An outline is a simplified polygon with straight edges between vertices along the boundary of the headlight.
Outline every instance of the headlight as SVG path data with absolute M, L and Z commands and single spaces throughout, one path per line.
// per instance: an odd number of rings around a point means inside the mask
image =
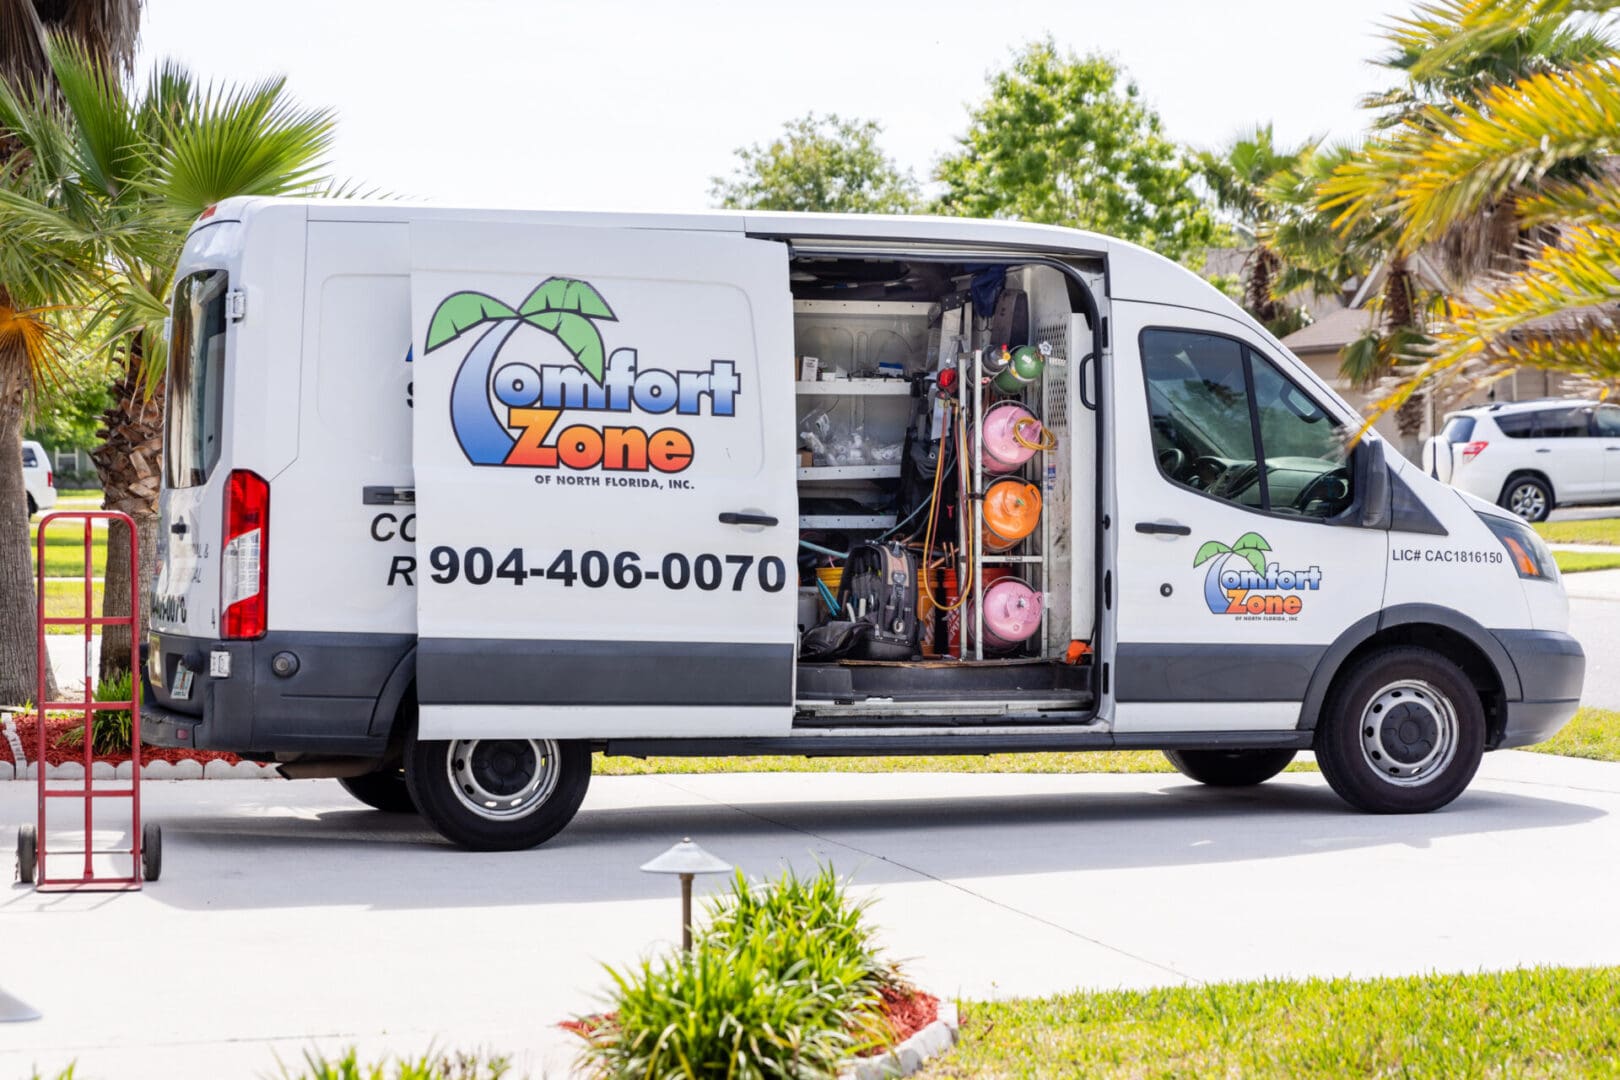
M 1539 535 L 1527 525 L 1517 520 L 1494 515 L 1480 514 L 1479 516 L 1507 550 L 1510 561 L 1521 578 L 1555 581 L 1559 578 L 1557 567 L 1551 552 Z

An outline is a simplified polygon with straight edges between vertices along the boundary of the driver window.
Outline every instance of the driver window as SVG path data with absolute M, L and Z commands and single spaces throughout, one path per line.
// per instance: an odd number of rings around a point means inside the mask
M 1162 473 L 1174 482 L 1217 497 L 1259 508 L 1263 505 L 1243 361 L 1243 346 L 1233 339 L 1195 332 L 1148 330 L 1141 339 L 1155 452 Z
M 1147 330 L 1140 336 L 1155 451 L 1161 474 L 1174 483 L 1235 504 L 1291 516 L 1330 518 L 1344 511 L 1354 499 L 1345 443 L 1331 416 L 1268 360 L 1233 338 L 1189 331 Z

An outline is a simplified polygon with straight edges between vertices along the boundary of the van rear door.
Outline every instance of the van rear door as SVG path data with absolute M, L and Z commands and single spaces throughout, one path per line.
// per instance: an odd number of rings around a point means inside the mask
M 417 511 L 418 695 L 422 738 L 782 735 L 791 728 L 796 620 L 793 345 L 785 247 L 733 233 L 428 221 L 412 224 L 412 309 L 415 368 L 413 454 Z

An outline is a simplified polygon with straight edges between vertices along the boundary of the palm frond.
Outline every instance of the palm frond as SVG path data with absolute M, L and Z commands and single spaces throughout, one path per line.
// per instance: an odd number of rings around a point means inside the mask
M 1325 207 L 1339 209 L 1341 225 L 1385 212 L 1398 223 L 1398 245 L 1408 251 L 1441 237 L 1446 231 L 1488 203 L 1504 198 L 1517 188 L 1536 183 L 1563 162 L 1620 151 L 1620 65 L 1604 62 L 1530 77 L 1514 85 L 1494 87 L 1481 94 L 1477 103 L 1460 105 L 1454 116 L 1433 108 L 1425 110 L 1423 122 L 1408 123 L 1398 133 L 1370 145 L 1365 157 L 1341 165 L 1324 185 Z
M 1521 225 L 1527 228 L 1542 225 L 1572 226 L 1620 221 L 1620 175 L 1611 174 L 1578 180 L 1560 180 L 1544 181 L 1533 193 L 1520 196 L 1516 202 Z
M 284 95 L 284 79 L 271 78 L 243 87 L 210 85 L 198 94 L 180 121 L 163 121 L 164 142 L 155 191 L 169 205 L 193 217 L 212 204 L 235 195 L 286 195 L 318 188 L 335 132 L 335 115 L 331 109 L 301 107 Z
M 71 113 L 79 182 L 112 201 L 128 197 L 128 177 L 139 175 L 149 147 L 136 127 L 134 108 L 121 79 L 79 41 L 59 36 L 50 41 L 50 59 L 56 84 Z

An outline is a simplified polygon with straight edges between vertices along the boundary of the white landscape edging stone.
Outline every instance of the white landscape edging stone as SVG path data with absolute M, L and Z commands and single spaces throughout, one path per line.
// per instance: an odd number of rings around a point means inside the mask
M 175 764 L 163 761 L 149 762 L 142 766 L 142 780 L 266 780 L 281 779 L 275 765 L 262 765 L 248 760 L 233 764 L 218 760 L 204 763 L 188 760 Z M 115 766 L 105 762 L 93 762 L 92 774 L 95 779 L 130 779 L 133 769 L 128 761 Z M 10 762 L 0 762 L 0 782 L 14 780 L 37 780 L 39 763 L 29 763 L 20 772 Z M 83 766 L 79 761 L 46 766 L 47 779 L 83 779 Z
M 882 1080 L 886 1078 L 910 1076 L 921 1070 L 926 1063 L 950 1050 L 959 1039 L 959 1015 L 956 1003 L 941 999 L 936 1020 L 915 1033 L 884 1054 L 858 1060 L 853 1066 L 840 1074 L 840 1080 Z

